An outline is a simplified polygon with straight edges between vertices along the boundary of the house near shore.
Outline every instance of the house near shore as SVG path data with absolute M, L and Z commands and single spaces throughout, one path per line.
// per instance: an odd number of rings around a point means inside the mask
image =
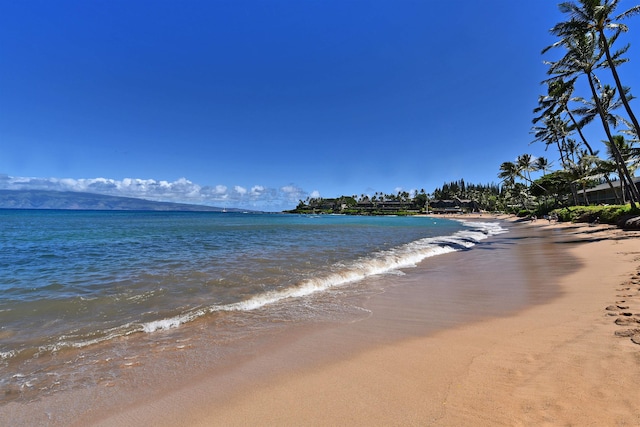
M 431 200 L 428 205 L 430 212 L 438 214 L 448 214 L 479 212 L 480 208 L 479 204 L 473 200 L 464 200 L 457 198 L 450 200 Z
M 592 205 L 611 204 L 616 204 L 616 192 L 620 197 L 622 193 L 621 181 L 612 181 L 613 188 L 607 183 L 600 184 L 592 188 L 585 190 L 586 191 L 579 190 L 577 195 L 578 197 L 577 204 L 588 204 Z M 634 177 L 633 180 L 636 186 L 640 191 L 640 177 Z M 585 194 L 586 192 L 586 202 L 585 199 Z
M 363 200 L 357 203 L 356 207 L 359 211 L 367 213 L 376 212 L 380 214 L 392 214 L 400 212 L 407 212 L 416 213 L 420 212 L 420 207 L 415 205 L 413 201 L 393 200 L 372 201 L 368 198 L 364 198 Z

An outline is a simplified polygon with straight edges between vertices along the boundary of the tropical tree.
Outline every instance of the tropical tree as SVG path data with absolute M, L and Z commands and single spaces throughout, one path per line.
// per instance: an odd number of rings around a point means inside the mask
M 633 148 L 627 140 L 621 135 L 617 135 L 613 137 L 612 141 L 603 141 L 607 148 L 607 153 L 611 161 L 614 157 L 614 149 L 613 144 L 617 147 L 617 151 L 621 154 L 623 160 L 628 169 L 632 174 L 637 169 L 640 162 L 640 150 Z M 614 163 L 616 171 L 620 179 L 620 183 L 623 203 L 628 198 L 631 188 L 622 178 L 624 172 L 618 163 Z M 609 165 L 609 172 L 613 168 Z M 612 163 L 610 162 L 606 162 L 605 165 Z M 631 183 L 632 188 L 636 186 Z
M 584 124 L 577 121 L 572 111 L 569 107 L 569 102 L 580 99 L 573 97 L 574 86 L 577 76 L 567 81 L 560 79 L 547 82 L 548 86 L 547 95 L 539 97 L 538 107 L 534 109 L 534 113 L 542 112 L 541 115 L 533 119 L 533 124 L 536 124 L 541 119 L 545 121 L 545 126 L 552 126 L 552 128 L 557 134 L 566 136 L 575 129 L 579 135 L 581 140 L 591 155 L 595 154 L 582 131 Z M 564 122 L 561 118 L 562 114 L 566 114 L 569 120 Z M 557 132 L 562 128 L 563 132 Z
M 534 142 L 540 141 L 546 143 L 545 151 L 550 145 L 555 145 L 558 151 L 562 165 L 566 165 L 568 162 L 566 158 L 567 146 L 567 138 L 570 133 L 568 121 L 562 119 L 559 114 L 550 114 L 543 118 L 544 125 L 540 126 L 534 127 L 532 131 L 535 137 Z
M 614 14 L 620 0 L 580 0 L 576 2 L 564 2 L 559 4 L 560 12 L 569 14 L 570 20 L 556 25 L 550 32 L 561 37 L 571 37 L 577 33 L 597 32 L 598 36 L 599 49 L 603 52 L 626 111 L 635 129 L 635 134 L 639 133 L 640 125 L 629 104 L 629 100 L 626 96 L 625 91 L 617 71 L 617 66 L 628 60 L 620 58 L 620 54 L 627 51 L 629 44 L 614 54 L 611 53 L 611 46 L 622 32 L 628 32 L 628 27 L 618 21 L 640 13 L 640 5 L 635 6 L 617 15 Z M 613 35 L 608 39 L 604 31 L 612 31 Z
M 500 172 L 498 176 L 506 186 L 512 187 L 515 183 L 518 176 L 519 178 L 519 169 L 517 164 L 513 162 L 503 162 L 500 166 Z
M 527 179 L 523 172 L 523 166 L 527 161 L 520 156 L 519 156 L 516 162 L 503 162 L 500 167 L 500 171 L 498 176 L 503 182 L 507 197 L 518 201 L 521 206 L 526 209 L 528 207 L 527 202 L 530 198 L 529 187 L 515 180 L 519 178 L 523 180 Z
M 589 203 L 586 191 L 588 187 L 593 186 L 593 185 L 599 177 L 597 169 L 598 157 L 590 155 L 585 151 L 579 153 L 577 162 L 572 163 L 568 169 L 567 169 L 573 179 L 572 184 L 580 187 L 582 191 L 584 203 L 588 205 Z
M 567 49 L 567 55 L 555 62 L 547 62 L 550 66 L 548 73 L 553 76 L 550 81 L 559 78 L 566 78 L 582 72 L 587 78 L 588 84 L 591 91 L 596 110 L 601 120 L 604 131 L 610 141 L 613 137 L 609 120 L 610 116 L 605 110 L 603 103 L 610 99 L 610 88 L 605 87 L 602 95 L 598 93 L 600 82 L 594 74 L 594 70 L 605 66 L 602 60 L 602 52 L 598 51 L 597 33 L 591 32 L 586 34 L 575 34 L 571 37 L 567 36 L 561 41 Z M 632 179 L 616 147 L 613 144 L 615 159 L 624 171 L 624 178 L 628 183 L 632 183 Z M 632 206 L 640 200 L 640 195 L 636 188 L 632 188 Z M 549 48 L 556 46 L 552 44 Z
M 558 170 L 542 176 L 534 181 L 540 185 L 531 187 L 531 195 L 538 197 L 546 195 L 539 187 L 543 187 L 547 189 L 548 194 L 554 202 L 554 207 L 566 205 L 572 196 L 575 204 L 575 187 L 573 184 L 574 178 L 568 170 Z
M 612 141 L 613 137 L 602 101 L 607 99 L 607 88 L 600 93 L 601 85 L 595 74 L 596 69 L 609 68 L 613 75 L 622 102 L 631 120 L 631 131 L 638 133 L 638 123 L 628 103 L 628 91 L 622 87 L 616 67 L 628 60 L 621 57 L 628 50 L 629 44 L 612 54 L 611 47 L 622 31 L 627 31 L 627 26 L 613 22 L 612 14 L 618 4 L 618 0 L 580 0 L 576 2 L 564 2 L 559 5 L 561 12 L 570 14 L 570 19 L 553 27 L 551 33 L 559 37 L 559 41 L 544 49 L 543 53 L 554 47 L 565 47 L 566 55 L 556 62 L 546 62 L 549 66 L 548 74 L 552 76 L 548 81 L 571 79 L 581 75 L 586 76 L 589 87 L 604 129 L 612 148 L 615 160 L 623 172 L 623 180 L 629 184 L 631 192 L 631 203 L 634 208 L 636 203 L 640 201 L 640 195 L 616 145 Z M 636 6 L 613 19 L 618 20 L 640 12 L 640 6 Z M 613 37 L 606 39 L 605 29 L 614 31 Z
M 621 98 L 617 96 L 616 89 L 610 86 L 605 84 L 600 91 L 599 96 L 599 105 L 607 123 L 610 127 L 617 128 L 622 121 L 622 118 L 613 112 L 621 107 L 622 103 Z M 583 98 L 575 98 L 576 101 L 580 102 L 582 106 L 574 109 L 575 114 L 581 116 L 580 125 L 582 127 L 591 122 L 601 113 L 598 107 L 598 100 L 595 99 L 587 100 Z M 629 88 L 625 88 L 625 92 L 629 92 Z M 592 149 L 590 154 L 594 156 Z
M 545 157 L 538 157 L 535 161 L 535 166 L 536 170 L 540 170 L 543 171 L 543 174 L 546 174 L 547 172 L 551 167 L 551 165 Z

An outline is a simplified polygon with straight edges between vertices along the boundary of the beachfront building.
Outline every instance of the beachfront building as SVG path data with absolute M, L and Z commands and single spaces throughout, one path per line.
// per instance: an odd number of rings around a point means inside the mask
M 365 213 L 390 214 L 394 214 L 400 212 L 419 213 L 421 210 L 420 206 L 417 206 L 413 200 L 406 201 L 402 200 L 382 200 L 373 202 L 367 197 L 357 203 L 356 207 L 360 212 Z
M 578 204 L 589 205 L 616 204 L 618 203 L 614 191 L 620 196 L 622 191 L 620 185 L 620 181 L 612 181 L 613 188 L 607 183 L 600 184 L 584 191 L 579 191 L 577 195 L 578 201 L 577 199 Z M 634 177 L 634 184 L 640 189 L 640 177 Z M 585 192 L 586 194 L 586 201 L 585 198 Z
M 453 199 L 447 200 L 433 200 L 429 202 L 429 211 L 438 214 L 445 214 L 449 213 L 451 214 L 462 213 L 479 212 L 480 210 L 479 204 L 473 200 L 464 200 L 454 197 Z

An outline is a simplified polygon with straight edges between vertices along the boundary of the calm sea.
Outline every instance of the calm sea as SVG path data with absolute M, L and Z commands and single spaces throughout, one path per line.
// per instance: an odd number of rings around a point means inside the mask
M 163 345 L 170 330 L 172 344 L 188 341 L 193 326 L 219 332 L 220 339 L 231 340 L 273 324 L 356 315 L 358 308 L 339 302 L 353 293 L 367 292 L 360 283 L 370 275 L 401 274 L 425 258 L 470 247 L 493 234 L 505 232 L 497 223 L 466 222 L 424 217 L 363 217 L 328 215 L 314 216 L 270 214 L 0 210 L 0 389 L 5 390 L 0 402 L 35 398 L 39 395 L 116 378 L 120 367 L 133 364 L 144 343 L 144 351 Z

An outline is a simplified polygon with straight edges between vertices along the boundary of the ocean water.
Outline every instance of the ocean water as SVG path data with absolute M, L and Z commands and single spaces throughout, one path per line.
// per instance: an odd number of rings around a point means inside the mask
M 0 215 L 0 386 L 4 391 L 0 403 L 17 400 L 32 400 L 49 393 L 117 379 L 123 367 L 144 363 L 138 356 L 161 351 L 169 342 L 176 348 L 186 348 L 191 337 L 204 330 L 218 342 L 238 340 L 282 323 L 357 318 L 360 308 L 345 302 L 352 296 L 371 291 L 362 285 L 368 277 L 389 274 L 403 274 L 423 259 L 454 251 L 467 250 L 486 237 L 506 231 L 494 222 L 464 222 L 428 217 L 364 217 L 329 215 L 151 212 L 43 211 L 1 210 Z

